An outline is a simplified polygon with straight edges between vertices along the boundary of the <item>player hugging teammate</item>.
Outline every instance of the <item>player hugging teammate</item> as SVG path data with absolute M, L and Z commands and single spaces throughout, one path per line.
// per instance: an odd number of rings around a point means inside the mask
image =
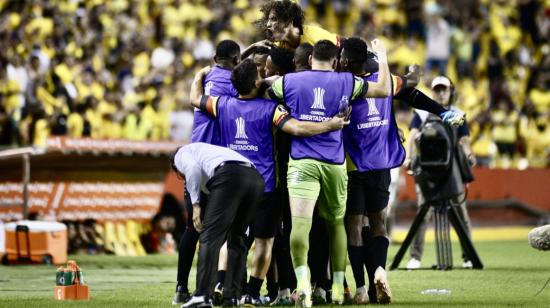
M 256 22 L 268 39 L 253 44 L 238 57 L 238 45 L 231 41 L 221 41 L 216 51 L 216 64 L 197 73 L 191 89 L 191 102 L 197 109 L 193 136 L 203 135 L 209 138 L 194 138 L 193 142 L 205 142 L 228 148 L 246 158 L 261 175 L 265 184 L 262 199 L 256 204 L 250 205 L 248 247 L 255 242 L 248 284 L 241 278 L 246 272 L 233 256 L 240 245 L 229 230 L 228 257 L 209 256 L 209 260 L 220 260 L 220 269 L 231 269 L 231 277 L 218 276 L 218 281 L 206 281 L 201 277 L 200 293 L 191 297 L 186 285 L 204 210 L 208 205 L 208 191 L 203 190 L 200 204 L 187 207 L 193 220 L 180 245 L 180 262 L 178 268 L 178 284 L 173 302 L 184 307 L 211 307 L 215 297 L 218 305 L 237 306 L 290 305 L 294 300 L 297 306 L 311 307 L 312 302 L 342 304 L 351 298 L 345 284 L 346 259 L 349 255 L 357 288 L 354 303 L 390 303 L 392 298 L 385 269 L 389 241 L 384 223 L 385 210 L 388 202 L 389 170 L 402 164 L 405 156 L 397 132 L 391 99 L 396 96 L 415 107 L 434 113 L 453 124 L 462 121 L 463 114 L 445 110 L 414 88 L 414 76 L 393 76 L 389 71 L 384 44 L 377 40 L 371 41 L 372 51 L 368 52 L 366 43 L 360 38 L 345 39 L 317 27 L 305 25 L 303 12 L 297 4 L 288 0 L 266 2 L 261 9 L 264 17 Z M 260 296 L 260 289 L 267 275 L 270 296 L 266 299 Z M 372 56 L 376 56 L 377 68 L 372 73 L 364 70 Z M 364 265 L 367 269 L 369 286 L 365 286 Z M 370 227 L 364 228 L 364 216 L 368 217 Z M 204 262 L 199 257 L 199 268 L 204 269 Z M 291 297 L 290 290 L 296 289 L 295 297 Z

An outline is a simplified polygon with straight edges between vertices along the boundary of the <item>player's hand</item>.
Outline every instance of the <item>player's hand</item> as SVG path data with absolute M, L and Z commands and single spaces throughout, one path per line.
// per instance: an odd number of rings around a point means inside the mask
M 254 51 L 260 48 L 264 48 L 271 49 L 273 46 L 274 48 L 274 43 L 271 41 L 267 39 L 253 43 L 250 47 L 252 47 Z
M 200 217 L 201 213 L 201 209 L 199 205 L 198 204 L 194 204 L 193 207 L 193 218 L 192 216 L 193 225 L 195 229 L 197 232 L 201 232 L 202 228 L 202 223 Z
M 465 119 L 465 115 L 463 112 L 459 111 L 451 110 L 450 110 L 443 112 L 441 115 L 443 122 L 452 126 L 460 126 L 464 124 Z
M 384 44 L 381 40 L 377 39 L 375 39 L 371 41 L 371 45 L 373 50 L 376 54 L 379 61 L 382 62 L 387 62 L 386 48 Z
M 342 129 L 344 126 L 349 124 L 350 122 L 349 118 L 349 114 L 344 117 L 340 116 L 339 115 L 335 116 L 327 122 L 331 130 L 332 131 Z
M 422 72 L 419 65 L 413 64 L 415 65 L 412 65 L 408 66 L 406 75 L 403 76 L 407 79 L 407 87 L 416 87 L 420 81 L 420 77 Z
M 468 162 L 471 168 L 472 167 L 473 167 L 477 165 L 477 160 L 474 154 L 473 153 L 469 153 L 467 156 Z

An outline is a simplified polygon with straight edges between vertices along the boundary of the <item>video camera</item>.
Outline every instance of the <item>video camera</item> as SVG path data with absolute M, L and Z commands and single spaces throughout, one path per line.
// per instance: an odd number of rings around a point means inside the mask
M 418 154 L 412 162 L 411 168 L 416 182 L 419 186 L 426 201 L 429 202 L 447 200 L 464 193 L 464 187 L 459 164 L 457 159 L 457 144 L 456 135 L 451 128 L 447 126 L 437 117 L 430 115 L 421 127 L 419 137 L 415 140 L 418 150 Z

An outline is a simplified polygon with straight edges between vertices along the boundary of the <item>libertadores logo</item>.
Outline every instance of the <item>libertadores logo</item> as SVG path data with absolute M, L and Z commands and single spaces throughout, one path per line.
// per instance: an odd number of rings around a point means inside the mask
M 377 108 L 375 103 L 375 99 L 371 98 L 367 98 L 368 105 L 369 107 L 368 112 L 368 116 L 377 115 L 379 115 L 380 114 Z
M 325 110 L 324 101 L 324 99 L 325 89 L 318 87 L 313 89 L 314 95 L 314 99 L 313 103 L 311 107 L 313 109 L 320 109 Z
M 245 122 L 243 118 L 242 117 L 238 117 L 240 118 L 235 119 L 236 127 L 237 129 L 235 137 L 237 139 L 248 139 L 248 136 L 246 135 L 245 128 Z

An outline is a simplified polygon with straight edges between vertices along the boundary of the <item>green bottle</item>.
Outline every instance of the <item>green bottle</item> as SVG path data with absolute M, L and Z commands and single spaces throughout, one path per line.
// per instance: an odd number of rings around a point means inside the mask
M 56 285 L 59 286 L 64 284 L 64 269 L 63 267 L 59 267 L 56 272 Z
M 78 280 L 80 285 L 84 284 L 84 280 L 82 271 L 80 270 L 78 270 L 77 273 Z
M 67 270 L 67 271 L 64 272 L 64 286 L 73 285 L 74 283 L 75 276 L 75 272 Z

